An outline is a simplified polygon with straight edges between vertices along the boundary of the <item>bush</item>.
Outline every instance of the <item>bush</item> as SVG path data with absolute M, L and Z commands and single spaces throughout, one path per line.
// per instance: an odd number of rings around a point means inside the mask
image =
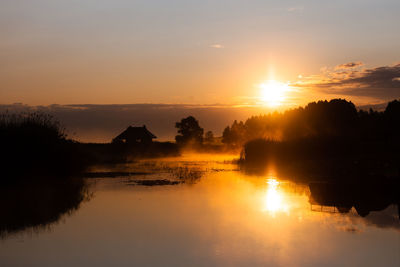
M 64 128 L 62 128 L 59 122 L 49 115 L 35 112 L 36 113 L 25 113 L 15 114 L 5 113 L 0 115 L 0 126 L 1 164 L 3 175 L 2 181 L 11 178 L 20 177 L 33 176 L 37 174 L 41 176 L 51 174 L 51 175 L 64 176 L 83 168 L 83 158 L 79 156 L 76 144 L 72 140 L 67 140 Z

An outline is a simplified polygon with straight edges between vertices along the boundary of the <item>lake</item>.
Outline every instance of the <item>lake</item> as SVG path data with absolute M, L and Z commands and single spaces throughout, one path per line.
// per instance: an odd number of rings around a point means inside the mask
M 289 177 L 278 177 L 271 173 L 264 175 L 248 175 L 232 163 L 233 156 L 189 155 L 184 157 L 159 160 L 149 160 L 123 165 L 95 167 L 85 178 L 88 195 L 79 206 L 47 224 L 32 226 L 3 234 L 0 240 L 0 266 L 400 266 L 400 225 L 398 204 L 372 199 L 367 206 L 355 199 L 350 200 L 359 204 L 336 207 L 335 201 L 324 196 L 313 195 L 308 184 Z M 342 199 L 339 189 L 338 203 L 353 203 Z

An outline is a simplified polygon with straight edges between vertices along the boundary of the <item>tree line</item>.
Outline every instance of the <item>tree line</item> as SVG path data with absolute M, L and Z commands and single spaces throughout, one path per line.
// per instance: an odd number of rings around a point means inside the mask
M 255 116 L 251 117 L 244 122 L 239 122 L 235 121 L 224 129 L 222 138 L 222 142 L 230 146 L 241 146 L 251 140 L 259 138 L 276 141 L 290 141 L 307 138 L 327 137 L 364 140 L 364 141 L 385 140 L 393 142 L 399 140 L 400 128 L 400 102 L 396 100 L 389 102 L 385 110 L 381 112 L 370 109 L 368 111 L 362 110 L 358 110 L 353 103 L 342 99 L 334 99 L 329 101 L 320 101 L 310 103 L 304 107 L 295 108 L 281 113 L 276 112 L 271 114 Z
M 361 139 L 365 141 L 382 140 L 383 139 L 393 141 L 397 140 L 400 133 L 400 101 L 396 100 L 389 102 L 385 110 L 381 112 L 370 109 L 368 111 L 362 110 L 357 110 L 356 106 L 351 102 L 343 99 L 334 99 L 329 101 L 324 101 L 312 102 L 303 107 L 288 110 L 281 113 L 276 112 L 263 115 L 253 116 L 244 121 L 235 121 L 223 130 L 222 141 L 226 146 L 234 148 L 242 147 L 248 141 L 261 138 L 276 141 L 291 141 L 306 138 L 326 137 L 347 138 L 354 138 Z M 200 144 L 204 141 L 210 142 L 215 139 L 213 134 L 210 130 L 204 135 L 204 129 L 200 127 L 199 121 L 192 116 L 190 116 L 176 123 L 175 127 L 178 129 L 178 135 L 174 138 L 178 144 L 195 143 Z

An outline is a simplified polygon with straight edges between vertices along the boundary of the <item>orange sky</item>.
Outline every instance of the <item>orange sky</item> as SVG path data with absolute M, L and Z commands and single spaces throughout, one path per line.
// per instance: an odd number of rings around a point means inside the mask
M 345 97 L 359 104 L 378 103 L 399 97 L 400 81 L 397 81 L 400 40 L 398 32 L 400 3 L 394 0 L 376 1 L 339 1 L 330 4 L 314 0 L 296 4 L 292 1 L 191 1 L 175 0 L 168 3 L 164 1 L 77 1 L 23 0 L 19 1 L 5 0 L 0 3 L 0 105 L 19 102 L 32 105 L 95 103 L 109 104 L 128 103 L 169 103 L 249 105 L 262 104 L 259 84 L 271 79 L 285 83 L 290 81 L 293 86 L 279 107 L 303 104 L 321 98 Z M 337 66 L 347 63 L 360 61 L 365 65 L 354 66 L 361 76 L 369 75 L 369 71 L 384 66 L 392 67 L 389 89 L 380 93 L 372 90 L 352 90 L 370 86 L 346 81 L 347 90 L 321 88 L 320 83 L 325 81 L 327 73 L 339 72 Z M 306 78 L 308 86 L 298 84 Z M 387 88 L 387 80 L 382 87 Z

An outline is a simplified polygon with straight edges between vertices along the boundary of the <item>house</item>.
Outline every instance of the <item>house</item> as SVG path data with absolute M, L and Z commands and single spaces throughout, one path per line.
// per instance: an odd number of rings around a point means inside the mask
M 134 127 L 130 126 L 124 131 L 112 140 L 113 143 L 118 143 L 137 144 L 148 144 L 152 143 L 152 139 L 157 138 L 156 136 L 149 131 L 147 129 L 145 125 L 142 126 L 144 127 Z

